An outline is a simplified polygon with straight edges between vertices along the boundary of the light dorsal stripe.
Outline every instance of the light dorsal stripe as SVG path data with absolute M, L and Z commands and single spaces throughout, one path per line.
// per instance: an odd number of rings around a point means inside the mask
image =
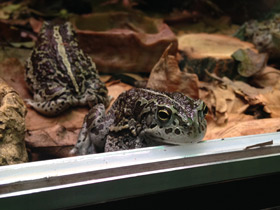
M 71 69 L 71 65 L 68 59 L 68 58 L 63 42 L 62 38 L 59 32 L 59 26 L 54 26 L 54 37 L 56 41 L 59 54 L 61 56 L 63 64 L 64 64 L 67 70 L 68 75 L 69 75 L 77 93 L 79 92 L 79 87 L 73 74 Z
M 145 89 L 143 90 L 152 94 L 167 98 L 173 102 L 180 107 L 182 107 L 181 104 L 176 101 L 167 95 L 163 93 L 157 92 L 149 89 Z

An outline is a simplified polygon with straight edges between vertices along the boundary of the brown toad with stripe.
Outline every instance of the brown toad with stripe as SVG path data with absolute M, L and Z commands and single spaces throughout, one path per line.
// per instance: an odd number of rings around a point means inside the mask
M 42 114 L 49 116 L 54 116 L 62 112 L 72 106 L 83 105 L 81 106 L 88 105 L 91 107 L 99 103 L 103 103 L 107 107 L 109 103 L 106 86 L 100 81 L 97 69 L 91 58 L 87 55 L 79 48 L 75 32 L 72 26 L 69 22 L 62 24 L 56 24 L 49 22 L 44 22 L 35 47 L 31 54 L 30 58 L 27 60 L 25 78 L 27 84 L 29 88 L 33 93 L 33 100 L 27 98 L 26 103 Z

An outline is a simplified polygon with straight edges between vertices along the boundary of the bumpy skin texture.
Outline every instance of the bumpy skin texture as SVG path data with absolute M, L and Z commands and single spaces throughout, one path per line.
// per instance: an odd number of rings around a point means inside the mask
M 206 105 L 200 100 L 194 100 L 180 93 L 165 93 L 156 91 L 149 89 L 136 88 L 125 92 L 120 95 L 106 115 L 104 106 L 100 104 L 93 107 L 85 118 L 82 130 L 79 135 L 77 143 L 71 153 L 84 155 L 90 153 L 115 151 L 138 148 L 157 145 L 190 143 L 200 141 L 205 135 L 207 124 L 205 118 L 207 111 Z
M 89 105 L 90 107 L 99 103 L 103 103 L 107 107 L 109 103 L 106 86 L 100 80 L 95 65 L 89 56 L 83 53 L 83 51 L 79 48 L 75 32 L 69 22 L 59 25 L 48 22 L 45 22 L 39 34 L 38 40 L 34 49 L 30 57 L 27 61 L 25 79 L 29 88 L 33 93 L 33 100 L 25 100 L 29 105 L 42 114 L 50 116 L 54 116 L 62 112 L 72 106 L 83 105 Z

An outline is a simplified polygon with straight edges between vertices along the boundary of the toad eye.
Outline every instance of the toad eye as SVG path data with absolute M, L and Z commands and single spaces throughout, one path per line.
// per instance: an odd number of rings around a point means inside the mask
M 157 113 L 157 116 L 160 122 L 165 123 L 169 121 L 170 120 L 172 111 L 170 109 L 164 108 L 160 108 Z

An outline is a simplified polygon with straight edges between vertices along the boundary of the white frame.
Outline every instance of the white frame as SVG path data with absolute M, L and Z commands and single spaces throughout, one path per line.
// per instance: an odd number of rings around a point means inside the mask
M 0 206 L 4 209 L 42 209 L 65 208 L 83 205 L 92 204 L 163 191 L 167 190 L 235 179 L 280 172 L 280 133 L 265 134 L 246 136 L 216 140 L 210 140 L 195 144 L 189 144 L 182 146 L 161 146 L 131 150 L 98 154 L 27 163 L 0 167 Z

